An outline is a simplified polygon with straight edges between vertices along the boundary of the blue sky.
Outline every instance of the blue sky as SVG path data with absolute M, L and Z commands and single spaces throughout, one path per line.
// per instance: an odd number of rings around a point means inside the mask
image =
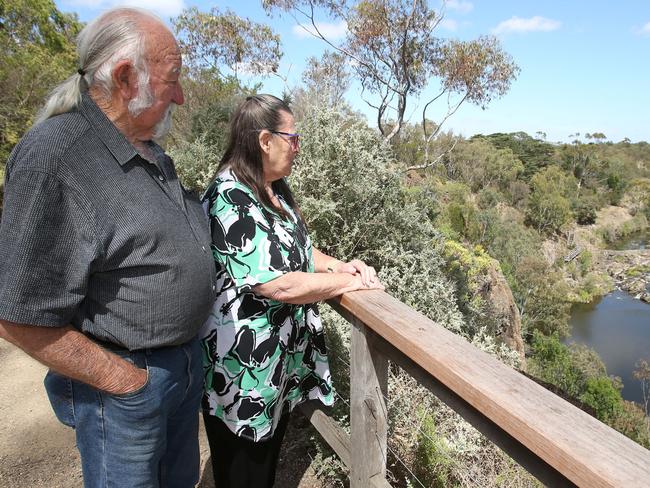
M 539 131 L 546 133 L 549 141 L 568 141 L 570 134 L 602 132 L 612 141 L 617 142 L 627 137 L 634 141 L 650 141 L 650 0 L 624 0 L 617 2 L 602 0 L 529 1 L 525 0 L 448 0 L 445 18 L 438 31 L 440 36 L 468 40 L 487 34 L 498 35 L 503 47 L 522 69 L 507 95 L 491 103 L 485 111 L 465 103 L 443 128 L 468 136 L 478 133 L 525 131 L 532 135 Z M 165 19 L 178 14 L 185 7 L 194 6 L 206 11 L 214 6 L 233 9 L 239 16 L 270 24 L 282 39 L 284 56 L 279 70 L 290 86 L 298 84 L 308 56 L 319 56 L 325 47 L 323 42 L 303 35 L 290 16 L 267 18 L 259 0 L 221 1 L 171 0 L 55 0 L 62 11 L 77 12 L 82 21 L 89 20 L 105 9 L 120 4 L 129 4 L 151 9 Z M 354 108 L 370 115 L 372 111 L 358 98 L 358 88 L 353 87 L 347 97 Z M 264 81 L 264 90 L 278 94 L 282 92 L 285 82 L 273 77 Z M 420 119 L 419 100 L 411 100 L 407 113 L 414 123 Z M 345 34 L 344 25 L 327 25 L 333 37 Z M 436 112 L 430 112 L 431 118 L 436 120 Z M 429 3 L 436 8 L 438 1 Z

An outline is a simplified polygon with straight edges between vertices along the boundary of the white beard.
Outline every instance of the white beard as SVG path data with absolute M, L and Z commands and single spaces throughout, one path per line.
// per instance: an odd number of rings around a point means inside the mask
M 148 74 L 139 74 L 138 83 L 138 93 L 136 97 L 128 102 L 128 111 L 132 117 L 136 117 L 153 105 L 155 101 L 150 87 Z M 177 104 L 171 103 L 165 112 L 162 119 L 155 125 L 152 139 L 159 140 L 165 137 L 171 129 L 172 123 L 172 114 Z
M 155 140 L 159 140 L 163 138 L 168 134 L 171 129 L 172 125 L 172 116 L 173 112 L 177 105 L 172 102 L 166 110 L 162 120 L 155 125 L 154 130 L 153 137 Z

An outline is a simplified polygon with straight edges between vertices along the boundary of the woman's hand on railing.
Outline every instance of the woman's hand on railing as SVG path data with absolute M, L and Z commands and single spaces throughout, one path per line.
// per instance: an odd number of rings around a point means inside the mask
M 381 283 L 374 270 L 372 267 L 366 267 L 370 269 L 363 270 L 363 274 L 360 270 L 353 274 L 355 278 L 355 288 L 351 290 L 345 290 L 347 291 L 368 290 L 373 289 L 384 290 L 385 286 Z
M 375 269 L 359 259 L 354 259 L 348 262 L 341 261 L 325 254 L 314 247 L 312 248 L 314 263 L 314 269 L 317 274 L 326 272 L 335 275 L 339 275 L 336 279 L 333 275 L 328 281 L 332 284 L 334 280 L 341 286 L 336 290 L 337 292 L 329 296 L 324 296 L 320 299 L 327 299 L 346 292 L 364 289 L 376 289 L 385 290 L 384 285 L 380 282 Z M 351 275 L 355 278 L 350 281 L 345 279 L 343 275 Z
M 282 302 L 294 304 L 303 304 L 316 302 L 329 299 L 348 292 L 373 289 L 384 290 L 384 286 L 375 275 L 372 282 L 370 278 L 370 271 L 365 269 L 368 282 L 364 282 L 364 278 L 358 270 L 353 273 L 339 272 L 326 273 L 322 272 L 311 273 L 307 272 L 290 272 L 268 282 L 255 286 L 254 290 L 258 294 L 268 298 Z
M 359 276 L 363 285 L 361 289 L 385 289 L 384 285 L 380 281 L 375 270 L 372 266 L 369 266 L 360 259 L 353 259 L 352 261 L 346 262 L 339 262 L 334 268 L 334 272 L 354 274 Z

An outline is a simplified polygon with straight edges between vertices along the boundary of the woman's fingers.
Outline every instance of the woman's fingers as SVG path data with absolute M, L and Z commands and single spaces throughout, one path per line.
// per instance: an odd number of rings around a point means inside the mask
M 369 281 L 372 285 L 373 284 L 378 280 L 377 274 L 374 268 L 375 267 L 368 267 Z
M 360 281 L 360 288 L 371 289 L 385 289 L 384 285 L 380 282 L 374 267 L 366 265 L 361 259 L 354 259 L 350 261 L 342 263 L 337 267 L 336 272 L 353 274 L 358 276 Z
M 355 267 L 352 263 L 343 263 L 337 267 L 339 268 L 335 270 L 338 272 L 343 273 L 357 274 L 357 270 Z
M 362 261 L 358 259 L 355 259 L 346 264 L 349 264 L 354 267 L 355 271 L 360 274 L 363 283 L 366 287 L 370 287 L 379 281 L 375 269 L 372 267 L 367 265 Z

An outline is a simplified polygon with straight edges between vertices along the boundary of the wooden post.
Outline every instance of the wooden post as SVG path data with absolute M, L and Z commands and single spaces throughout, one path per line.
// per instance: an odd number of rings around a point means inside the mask
M 350 390 L 351 451 L 350 488 L 367 488 L 376 484 L 376 480 L 385 480 L 387 445 L 387 411 L 384 399 L 387 394 L 388 362 L 386 358 L 375 350 L 366 336 L 366 326 L 354 319 L 351 333 Z

